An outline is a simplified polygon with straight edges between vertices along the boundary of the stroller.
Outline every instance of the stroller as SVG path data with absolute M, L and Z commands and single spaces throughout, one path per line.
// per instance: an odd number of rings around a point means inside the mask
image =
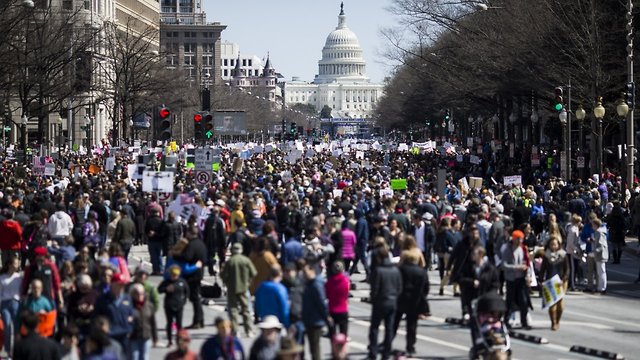
M 506 302 L 495 292 L 489 292 L 479 297 L 473 304 L 470 325 L 472 341 L 472 346 L 469 353 L 469 358 L 474 360 L 503 359 L 511 359 L 510 339 L 508 331 L 502 319 L 506 310 Z

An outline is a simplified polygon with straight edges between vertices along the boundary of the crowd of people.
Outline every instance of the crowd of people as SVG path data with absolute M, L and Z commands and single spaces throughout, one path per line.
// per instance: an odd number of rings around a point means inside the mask
M 311 359 L 322 359 L 321 339 L 327 329 L 331 342 L 332 358 L 347 359 L 349 336 L 349 298 L 358 285 L 352 275 L 362 271 L 371 293 L 366 300 L 371 304 L 368 357 L 388 359 L 402 319 L 406 325 L 406 355 L 416 354 L 417 322 L 430 316 L 428 271 L 436 271 L 440 279 L 430 296 L 442 296 L 447 288 L 460 297 L 462 321 L 468 323 L 478 320 L 476 304 L 499 304 L 491 322 L 514 326 L 514 312 L 519 312 L 521 329 L 530 329 L 528 317 L 533 286 L 558 276 L 566 290 L 607 293 L 607 264 L 620 264 L 627 231 L 640 228 L 640 200 L 638 188 L 625 189 L 620 179 L 607 171 L 593 178 L 566 183 L 554 177 L 551 169 L 523 179 L 530 184 L 502 185 L 495 171 L 497 159 L 486 152 L 479 165 L 446 153 L 366 148 L 362 152 L 343 144 L 337 155 L 332 144 L 298 160 L 282 149 L 262 147 L 240 162 L 237 146 L 222 149 L 221 169 L 210 184 L 199 186 L 183 155 L 175 170 L 175 192 L 168 201 L 160 201 L 157 193 L 144 193 L 140 182 L 128 178 L 127 164 L 137 162 L 137 157 L 117 152 L 112 171 L 95 171 L 111 154 L 61 155 L 46 160 L 57 165 L 54 177 L 31 174 L 32 168 L 4 160 L 0 181 L 0 246 L 1 254 L 0 295 L 3 330 L 3 353 L 14 359 L 149 359 L 150 347 L 160 345 L 156 316 L 163 310 L 169 359 L 299 359 L 306 345 Z M 216 333 L 198 349 L 190 348 L 190 330 L 205 328 L 203 298 L 226 296 L 228 316 L 215 319 Z M 146 245 L 151 268 L 132 260 L 130 252 L 134 245 Z M 552 330 L 558 330 L 564 306 L 562 299 L 548 308 Z M 187 214 L 171 211 L 170 201 L 185 195 L 194 203 Z M 185 326 L 183 314 L 186 305 L 194 308 L 190 326 Z M 482 177 L 483 183 L 470 187 L 466 176 Z M 206 273 L 216 278 L 215 285 L 201 285 Z M 243 348 L 241 337 L 255 339 L 249 349 Z M 406 180 L 401 188 L 392 189 L 392 179 Z M 446 169 L 446 177 L 438 179 L 438 168 Z M 381 323 L 385 325 L 382 343 L 378 335 Z

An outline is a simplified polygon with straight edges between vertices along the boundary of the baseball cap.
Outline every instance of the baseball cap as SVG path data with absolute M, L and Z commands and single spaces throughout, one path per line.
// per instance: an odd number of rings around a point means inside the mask
M 112 284 L 120 284 L 124 285 L 128 283 L 122 273 L 114 273 L 112 279 Z

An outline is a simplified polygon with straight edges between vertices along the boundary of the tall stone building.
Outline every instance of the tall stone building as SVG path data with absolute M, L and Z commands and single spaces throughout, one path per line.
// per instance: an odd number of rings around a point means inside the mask
M 202 0 L 161 0 L 160 13 L 160 45 L 161 51 L 165 56 L 166 65 L 171 68 L 180 69 L 184 71 L 186 78 L 201 85 L 211 85 L 218 84 L 221 80 L 221 32 L 227 27 L 217 22 L 207 23 L 206 14 L 202 9 Z

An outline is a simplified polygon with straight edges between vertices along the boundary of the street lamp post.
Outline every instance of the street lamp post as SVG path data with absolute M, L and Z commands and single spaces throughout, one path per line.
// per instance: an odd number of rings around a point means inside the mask
M 628 113 L 626 128 L 627 136 L 627 184 L 630 190 L 634 185 L 634 158 L 635 144 L 634 115 L 635 95 L 634 92 L 632 103 Z M 627 7 L 627 44 L 627 71 L 628 81 L 635 93 L 634 74 L 633 47 L 634 34 L 633 19 L 633 0 L 628 0 Z
M 563 150 L 565 154 L 565 166 L 561 170 L 561 172 L 564 172 L 564 177 L 566 181 L 570 180 L 570 155 L 568 156 L 566 155 L 570 152 L 569 148 L 570 138 L 570 130 L 567 125 L 567 121 L 568 117 L 567 111 L 564 107 L 560 113 L 559 112 L 559 117 L 560 121 L 563 126 L 564 136 L 564 143 Z
M 624 94 L 616 107 L 616 111 L 618 116 L 623 120 L 620 121 L 624 122 L 629 111 L 629 107 L 627 103 L 626 103 L 624 99 Z M 622 147 L 624 143 L 624 134 L 622 130 L 622 126 L 620 126 L 620 133 L 621 137 L 620 142 L 620 147 Z M 625 158 L 624 153 L 624 149 L 620 149 L 620 161 L 623 165 L 625 163 L 624 158 Z M 628 177 L 624 177 L 622 180 L 632 187 L 634 185 L 628 183 Z M 621 166 L 621 171 L 624 172 L 629 171 L 629 169 L 625 169 L 624 166 Z
M 599 97 L 597 101 L 596 106 L 594 109 L 594 115 L 597 121 L 598 131 L 597 154 L 597 159 L 596 170 L 598 171 L 599 177 L 602 172 L 603 152 L 603 119 L 605 115 L 606 111 L 602 103 L 602 97 Z
M 577 150 L 578 156 L 582 157 L 584 152 L 583 147 L 583 122 L 586 116 L 586 112 L 581 104 L 580 104 L 578 108 L 575 113 L 579 126 L 578 152 Z M 579 169 L 579 175 L 582 180 L 584 177 L 584 166 Z
M 27 132 L 28 116 L 24 113 L 22 117 L 21 128 L 21 138 L 22 136 L 21 143 L 24 156 L 24 163 L 27 164 Z
M 533 130 L 532 133 L 532 138 L 531 143 L 532 141 L 533 145 L 538 145 L 539 143 L 539 133 L 537 130 L 537 126 L 539 119 L 539 117 L 537 112 L 534 107 L 532 111 L 530 118 L 532 125 Z

